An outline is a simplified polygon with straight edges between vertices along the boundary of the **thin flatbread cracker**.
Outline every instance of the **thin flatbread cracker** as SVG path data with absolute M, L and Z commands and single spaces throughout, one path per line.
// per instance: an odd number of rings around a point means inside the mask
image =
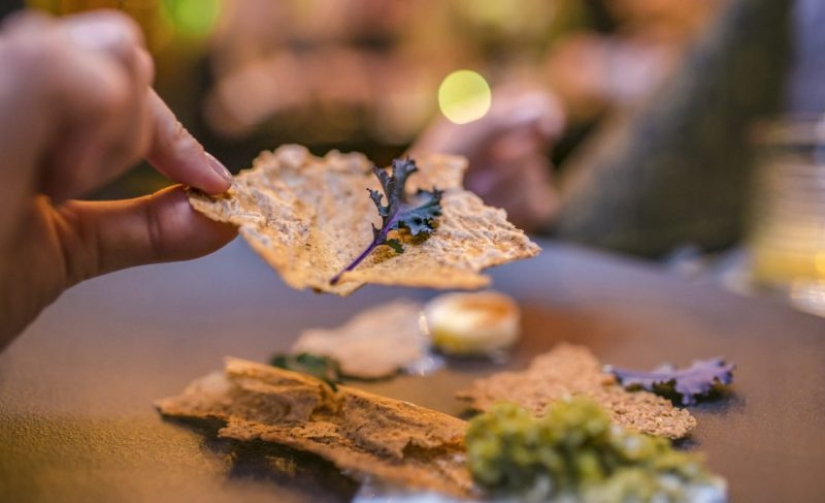
M 474 381 L 470 388 L 459 392 L 456 397 L 467 402 L 473 410 L 486 410 L 496 403 L 505 401 L 519 404 L 531 410 L 536 414 L 542 414 L 553 401 L 572 396 L 584 396 L 597 402 L 609 412 L 615 422 L 627 428 L 649 434 L 676 439 L 688 436 L 696 424 L 695 418 L 686 410 L 677 408 L 668 400 L 647 391 L 627 391 L 617 383 L 614 376 L 604 373 L 598 360 L 586 347 L 560 343 L 552 350 L 533 359 L 527 370 L 520 372 L 504 372 Z
M 344 154 L 334 151 L 321 158 L 313 156 L 303 146 L 285 145 L 272 152 L 264 152 L 254 161 L 253 168 L 239 173 L 227 194 L 210 197 L 196 191 L 189 192 L 192 207 L 215 220 L 232 223 L 240 227 L 240 233 L 291 287 L 347 295 L 367 283 L 445 289 L 476 289 L 490 284 L 490 278 L 479 273 L 483 269 L 536 255 L 541 249 L 507 220 L 505 211 L 484 205 L 481 199 L 460 186 L 467 160 L 456 156 L 432 155 L 416 158 L 418 172 L 409 178 L 406 189 L 413 194 L 418 188 L 443 190 L 442 215 L 437 221 L 437 228 L 428 239 L 414 243 L 405 242 L 405 252 L 399 255 L 387 246 L 379 246 L 355 270 L 345 273 L 334 286 L 329 281 L 364 250 L 372 240 L 372 223 L 380 227 L 380 217 L 366 189 L 379 189 L 378 181 L 371 170 L 372 164 L 361 154 Z
M 339 386 L 334 390 L 318 379 L 298 373 L 229 357 L 224 372 L 211 374 L 194 381 L 178 396 L 158 400 L 155 405 L 163 416 L 217 422 L 224 426 L 217 432 L 219 437 L 247 441 L 257 440 L 279 444 L 321 456 L 361 482 L 377 479 L 392 485 L 432 491 L 463 498 L 472 492 L 472 478 L 467 468 L 464 444 L 465 422 L 443 413 L 345 386 Z
M 353 317 L 341 326 L 330 329 L 314 328 L 303 331 L 291 348 L 292 353 L 309 353 L 333 358 L 340 364 L 341 372 L 344 376 L 365 379 L 377 379 L 392 376 L 402 369 L 420 361 L 427 356 L 430 340 L 422 326 L 423 306 L 410 300 L 396 300 L 367 309 Z

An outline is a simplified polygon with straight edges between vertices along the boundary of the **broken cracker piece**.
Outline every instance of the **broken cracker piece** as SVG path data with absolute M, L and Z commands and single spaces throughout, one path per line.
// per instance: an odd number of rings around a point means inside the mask
M 334 151 L 321 158 L 313 156 L 303 146 L 285 145 L 272 152 L 264 152 L 254 161 L 253 168 L 239 173 L 226 195 L 210 196 L 192 190 L 189 194 L 192 206 L 214 220 L 232 223 L 240 227 L 240 233 L 267 262 L 278 271 L 286 283 L 296 289 L 310 288 L 345 296 L 367 283 L 448 289 L 475 289 L 489 285 L 490 279 L 478 272 L 486 268 L 537 255 L 539 247 L 507 220 L 505 211 L 484 205 L 481 199 L 460 186 L 467 161 L 460 157 L 441 155 L 422 156 L 416 159 L 419 171 L 409 179 L 407 191 L 439 189 L 443 191 L 441 216 L 437 221 L 437 228 L 427 240 L 406 244 L 404 253 L 398 254 L 386 245 L 376 249 L 353 271 L 346 272 L 336 284 L 329 284 L 332 278 L 362 252 L 372 238 L 372 224 L 380 225 L 380 218 L 365 189 L 379 189 L 378 181 L 371 171 L 372 165 L 362 154 L 344 154 Z
M 361 482 L 375 478 L 387 483 L 460 497 L 470 495 L 472 488 L 471 476 L 465 465 L 466 459 L 463 441 L 466 428 L 464 421 L 440 412 L 340 385 L 335 391 L 322 381 L 302 374 L 239 359 L 227 358 L 224 373 L 213 373 L 191 383 L 181 395 L 158 400 L 155 405 L 163 416 L 212 421 L 216 420 L 224 425 L 218 432 L 218 436 L 243 441 L 258 440 L 275 443 L 321 456 Z
M 333 329 L 310 329 L 303 332 L 292 346 L 291 353 L 309 353 L 333 358 L 340 364 L 341 372 L 344 376 L 366 379 L 377 379 L 392 376 L 402 369 L 426 357 L 430 340 L 421 327 L 423 306 L 415 302 L 407 300 L 396 300 L 367 310 L 352 318 L 343 325 Z
M 500 402 L 512 402 L 528 408 L 536 414 L 542 414 L 550 403 L 563 398 L 573 396 L 585 396 L 597 402 L 611 414 L 614 421 L 623 426 L 644 433 L 676 439 L 688 436 L 696 424 L 695 418 L 686 410 L 677 408 L 669 401 L 652 393 L 644 391 L 629 392 L 620 386 L 612 375 L 604 373 L 598 360 L 586 347 L 561 343 L 552 350 L 533 359 L 527 370 L 520 372 L 504 372 L 474 381 L 470 388 L 457 393 L 458 398 L 469 403 L 471 409 L 483 411 Z

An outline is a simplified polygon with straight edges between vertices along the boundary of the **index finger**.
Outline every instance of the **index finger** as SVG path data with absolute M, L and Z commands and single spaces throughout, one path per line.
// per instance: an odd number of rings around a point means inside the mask
M 209 194 L 219 194 L 228 190 L 232 181 L 232 175 L 222 163 L 205 151 L 203 147 L 182 125 L 154 90 L 150 89 L 147 97 L 152 125 L 152 138 L 146 158 L 156 169 L 174 181 L 200 189 Z

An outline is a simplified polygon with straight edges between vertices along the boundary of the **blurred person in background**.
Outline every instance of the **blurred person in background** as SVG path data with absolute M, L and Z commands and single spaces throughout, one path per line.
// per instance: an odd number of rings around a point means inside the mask
M 197 257 L 218 249 L 235 237 L 235 227 L 210 220 L 192 210 L 181 185 L 128 201 L 77 201 L 145 158 L 158 170 L 172 180 L 216 195 L 229 189 L 232 175 L 189 134 L 151 88 L 154 70 L 139 28 L 128 17 L 116 12 L 99 12 L 58 19 L 25 12 L 4 20 L 0 34 L 0 117 L 0 150 L 3 160 L 0 181 L 0 350 L 8 344 L 43 308 L 55 300 L 66 288 L 91 277 L 135 265 Z
M 456 126 L 440 119 L 411 147 L 413 152 L 432 150 L 461 153 L 475 160 L 465 182 L 489 201 L 503 205 L 523 225 L 532 231 L 551 232 L 562 238 L 604 248 L 648 256 L 662 256 L 680 245 L 691 244 L 705 250 L 718 250 L 738 242 L 745 230 L 753 162 L 747 131 L 756 119 L 777 113 L 781 108 L 782 87 L 788 56 L 790 2 L 732 0 L 725 2 L 704 2 L 609 0 L 585 3 L 599 6 L 609 25 L 608 34 L 577 29 L 555 42 L 544 61 L 546 95 L 562 104 L 554 109 L 578 144 L 562 162 L 560 179 L 538 181 L 533 164 L 520 161 L 557 145 L 567 151 L 565 136 L 525 135 L 516 149 L 509 138 L 515 134 L 510 124 L 503 128 L 501 118 L 515 115 L 502 109 L 479 120 L 472 128 L 485 131 L 485 141 L 463 133 L 470 126 Z M 591 132 L 582 143 L 576 136 L 581 130 Z M 517 183 L 491 183 L 496 178 Z M 521 127 L 536 130 L 535 122 Z

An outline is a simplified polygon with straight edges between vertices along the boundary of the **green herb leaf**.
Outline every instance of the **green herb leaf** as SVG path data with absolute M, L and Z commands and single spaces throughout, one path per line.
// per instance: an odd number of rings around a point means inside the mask
M 324 381 L 331 386 L 333 390 L 337 390 L 336 384 L 341 382 L 341 372 L 340 365 L 337 360 L 325 356 L 308 353 L 301 353 L 297 354 L 276 354 L 271 358 L 270 363 L 273 366 L 306 374 L 313 376 Z
M 345 268 L 330 280 L 330 284 L 336 284 L 344 273 L 355 269 L 377 246 L 388 245 L 397 253 L 403 253 L 404 247 L 398 239 L 388 237 L 392 230 L 407 229 L 413 237 L 422 235 L 427 236 L 435 230 L 435 220 L 442 214 L 441 201 L 442 192 L 435 188 L 430 191 L 419 190 L 411 201 L 407 200 L 405 185 L 408 177 L 418 170 L 413 159 L 397 159 L 392 162 L 392 173 L 388 174 L 385 169 L 373 167 L 373 171 L 380 183 L 383 195 L 378 191 L 369 189 L 370 198 L 374 203 L 382 220 L 382 225 L 380 229 L 373 226 L 373 240 L 368 247 Z M 387 200 L 387 204 L 382 204 L 385 196 Z

